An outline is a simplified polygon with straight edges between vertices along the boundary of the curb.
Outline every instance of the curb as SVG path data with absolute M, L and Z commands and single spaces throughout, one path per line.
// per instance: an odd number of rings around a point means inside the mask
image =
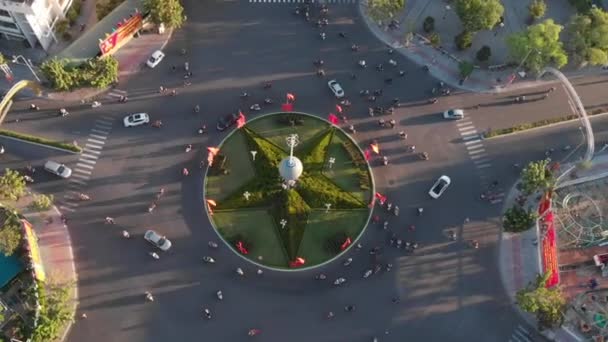
M 21 142 L 34 145 L 41 147 L 55 150 L 72 154 L 80 154 L 80 152 L 76 152 L 69 150 L 57 147 L 44 144 L 38 143 L 23 139 L 8 136 L 0 134 L 0 139 L 7 139 Z
M 509 133 L 502 134 L 490 137 L 486 137 L 483 133 L 483 139 L 486 140 L 498 139 L 514 135 L 526 133 L 542 129 L 565 124 L 570 124 L 581 119 L 577 118 L 575 119 L 567 120 L 559 122 L 541 126 L 531 128 L 517 131 Z M 592 115 L 589 115 L 589 120 L 591 120 L 598 117 L 602 117 L 608 115 L 608 112 Z

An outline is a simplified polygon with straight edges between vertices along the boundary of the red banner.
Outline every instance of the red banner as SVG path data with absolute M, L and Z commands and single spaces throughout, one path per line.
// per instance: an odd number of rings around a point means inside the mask
M 542 259 L 543 269 L 545 273 L 549 272 L 549 277 L 546 283 L 546 287 L 551 287 L 559 284 L 559 273 L 557 257 L 556 235 L 554 225 L 554 215 L 551 210 L 551 192 L 546 192 L 539 206 L 539 215 L 541 218 L 539 223 L 542 225 L 541 233 L 545 232 L 542 241 L 542 251 L 541 255 Z
M 114 53 L 117 50 L 129 40 L 142 26 L 142 17 L 141 13 L 137 12 L 129 18 L 126 18 L 117 24 L 115 31 L 108 35 L 104 40 L 100 40 L 99 46 L 102 56 Z

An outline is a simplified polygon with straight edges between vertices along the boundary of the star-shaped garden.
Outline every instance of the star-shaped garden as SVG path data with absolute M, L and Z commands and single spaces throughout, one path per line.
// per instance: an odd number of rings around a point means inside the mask
M 226 242 L 238 253 L 255 262 L 271 267 L 286 268 L 314 266 L 329 260 L 342 252 L 361 235 L 369 218 L 373 187 L 372 176 L 363 154 L 354 142 L 341 130 L 321 119 L 307 114 L 281 113 L 257 118 L 229 135 L 222 144 L 207 175 L 205 190 L 205 198 L 215 203 L 211 219 L 215 228 Z M 287 187 L 279 172 L 279 165 L 289 154 L 286 138 L 294 134 L 298 135 L 300 141 L 293 154 L 303 163 L 303 172 L 296 182 Z

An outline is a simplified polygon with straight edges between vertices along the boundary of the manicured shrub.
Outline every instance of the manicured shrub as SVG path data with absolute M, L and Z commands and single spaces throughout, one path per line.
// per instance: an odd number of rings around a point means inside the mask
M 310 206 L 316 208 L 323 208 L 327 202 L 328 203 L 332 204 L 332 208 L 339 209 L 351 209 L 362 208 L 366 206 L 366 204 L 340 188 L 323 175 L 316 175 L 316 177 L 311 177 L 305 172 L 299 180 L 298 187 L 299 193 Z
M 313 139 L 309 139 L 306 145 L 297 150 L 295 154 L 305 156 L 301 158 L 304 165 L 304 170 L 315 171 L 320 171 L 322 170 L 326 159 L 327 151 L 333 137 L 335 130 L 332 126 L 325 131 L 321 132 Z
M 292 189 L 280 192 L 276 198 L 275 205 L 273 212 L 273 216 L 276 222 L 276 225 L 290 260 L 295 259 L 308 221 L 308 216 L 311 209 L 308 205 L 296 190 Z M 286 223 L 283 229 L 280 221 L 285 219 Z
M 40 137 L 29 135 L 8 130 L 0 130 L 0 136 L 6 136 L 22 140 L 50 146 L 78 153 L 82 151 L 82 149 L 74 144 L 55 141 Z
M 441 44 L 441 41 L 440 36 L 436 33 L 434 32 L 430 34 L 428 38 L 432 46 L 437 47 Z
M 52 88 L 61 91 L 65 91 L 83 87 L 87 87 L 106 88 L 118 80 L 118 62 L 113 56 L 108 56 L 103 58 L 93 58 L 81 64 L 74 64 L 65 59 L 59 59 L 55 58 L 45 61 L 41 66 L 41 70 L 50 83 Z
M 473 33 L 467 31 L 463 31 L 455 37 L 455 43 L 458 49 L 462 51 L 471 47 L 473 39 Z
M 435 23 L 435 19 L 433 17 L 429 16 L 427 17 L 426 17 L 423 23 L 423 30 L 425 33 L 429 33 L 434 31 L 435 27 L 434 28 Z
M 491 55 L 491 50 L 489 46 L 483 45 L 478 51 L 476 55 L 477 60 L 481 62 L 484 62 L 488 60 Z

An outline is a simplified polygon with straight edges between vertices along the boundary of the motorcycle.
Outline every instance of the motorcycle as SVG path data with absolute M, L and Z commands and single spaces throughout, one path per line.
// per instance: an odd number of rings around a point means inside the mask
M 208 256 L 204 256 L 202 259 L 205 263 L 214 264 L 215 262 L 215 261 L 212 257 Z
M 220 290 L 216 292 L 216 297 L 217 295 L 218 300 L 223 300 L 223 295 L 221 290 Z
M 218 244 L 217 243 L 213 241 L 209 241 L 208 244 L 209 247 L 212 248 L 218 248 Z
M 386 272 L 390 272 L 392 270 L 393 264 L 391 263 L 387 263 L 385 266 L 385 270 Z
M 351 258 L 346 259 L 343 263 L 343 266 L 348 266 L 352 263 L 353 259 Z
M 346 284 L 346 279 L 342 277 L 338 278 L 333 282 L 334 286 L 340 286 L 344 284 L 345 282 Z
M 382 162 L 384 166 L 387 166 L 389 163 L 388 158 L 385 156 L 382 157 Z
M 363 97 L 364 96 L 369 96 L 370 93 L 369 90 L 360 90 L 359 95 Z
M 428 100 L 429 105 L 430 104 L 434 104 L 438 102 L 438 99 L 436 98 L 432 98 Z
M 340 105 L 344 106 L 345 107 L 349 107 L 351 106 L 351 102 L 349 100 L 345 99 L 345 100 L 340 101 Z
M 129 99 L 125 96 L 121 96 L 118 101 L 120 103 L 126 103 L 128 100 Z M 174 89 L 172 92 L 172 95 L 175 95 L 176 93 L 176 92 Z
M 91 106 L 92 108 L 96 108 L 101 106 L 101 103 L 97 101 L 93 101 Z
M 315 275 L 314 279 L 317 280 L 324 280 L 326 279 L 326 275 L 322 273 Z
M 87 201 L 90 200 L 90 196 L 87 195 L 83 193 L 80 193 L 78 196 L 79 200 L 83 201 Z
M 326 34 L 324 33 L 320 33 L 320 36 L 321 40 L 325 40 L 326 38 Z
M 366 66 L 366 61 L 364 60 L 360 60 L 359 59 L 358 64 L 361 68 L 366 68 L 367 64 Z
M 324 65 L 324 61 L 320 59 L 315 61 L 314 60 L 313 64 L 318 67 L 322 66 Z
M 35 111 L 39 110 L 39 107 L 37 105 L 33 104 L 31 104 L 30 107 L 31 110 L 37 110 Z
M 363 278 L 366 279 L 370 277 L 372 275 L 373 271 L 372 269 L 370 269 L 366 270 L 363 274 Z
M 255 111 L 260 111 L 261 109 L 260 105 L 256 103 L 257 104 L 254 104 L 250 106 L 250 110 Z
M 146 291 L 145 293 L 145 297 L 147 301 L 153 302 L 154 301 L 154 297 L 153 296 L 150 292 Z
M 420 153 L 419 157 L 421 158 L 419 159 L 425 160 L 429 160 L 429 156 L 427 152 L 422 152 L 423 153 Z
M 123 238 L 128 239 L 130 238 L 130 233 L 128 231 L 124 230 L 123 229 L 122 234 Z
M 265 98 L 267 99 L 264 99 L 264 103 L 265 105 L 269 105 L 273 104 L 273 100 L 269 98 Z
M 185 148 L 185 152 L 187 153 L 191 151 L 192 149 L 192 145 L 188 144 L 190 145 L 187 145 Z
M 244 276 L 244 273 L 242 269 L 241 268 L 237 268 L 236 271 L 237 274 L 241 276 Z
M 421 216 L 423 214 L 424 208 L 421 207 L 417 209 L 417 216 Z
M 199 105 L 195 105 L 194 109 L 193 109 L 195 113 L 199 113 L 200 111 L 200 107 Z
M 59 116 L 64 117 L 68 115 L 69 115 L 69 113 L 65 108 L 61 108 L 59 111 Z
M 189 172 L 187 168 L 183 168 L 182 173 L 183 176 L 188 176 L 189 174 Z
M 360 48 L 356 45 L 354 43 L 351 47 L 351 49 L 353 52 L 357 52 L 359 49 Z
M 397 66 L 397 62 L 395 60 L 391 59 L 388 61 L 389 64 L 393 66 Z
M 152 127 L 157 128 L 161 128 L 162 126 L 162 122 L 161 120 L 158 120 L 154 121 L 151 125 Z
M 25 175 L 23 176 L 25 181 L 28 183 L 34 183 L 34 179 L 30 176 L 29 175 Z
M 266 89 L 270 89 L 272 86 L 273 85 L 269 82 L 268 82 L 264 84 L 263 88 Z
M 204 314 L 206 319 L 211 319 L 212 317 L 211 313 L 209 309 L 205 308 L 203 311 Z
M 155 260 L 159 260 L 159 258 L 160 258 L 158 254 L 154 252 L 152 252 L 148 253 L 152 256 L 151 257 L 155 259 Z

